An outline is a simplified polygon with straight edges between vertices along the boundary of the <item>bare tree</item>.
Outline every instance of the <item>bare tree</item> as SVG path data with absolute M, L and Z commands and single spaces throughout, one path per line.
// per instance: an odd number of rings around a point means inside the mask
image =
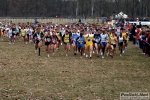
M 150 6 L 149 7 L 150 0 L 35 0 L 0 0 L 1 1 L 0 6 L 0 16 L 10 16 L 15 17 L 13 16 L 20 17 L 54 17 L 57 15 L 63 17 L 73 16 L 75 17 L 79 16 L 86 17 L 105 16 L 111 16 L 112 14 L 116 14 L 122 11 L 124 12 L 131 17 L 142 16 L 149 16 Z

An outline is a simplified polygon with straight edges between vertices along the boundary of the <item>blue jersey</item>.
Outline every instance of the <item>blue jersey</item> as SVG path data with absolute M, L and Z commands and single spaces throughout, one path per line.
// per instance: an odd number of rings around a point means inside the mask
M 80 35 L 77 33 L 72 33 L 72 41 L 76 41 L 76 38 Z
M 102 34 L 100 35 L 101 37 L 101 42 L 107 42 L 108 38 L 108 35 L 106 34 Z
M 100 34 L 94 34 L 94 39 L 96 43 L 100 43 L 101 38 Z
M 101 44 L 104 46 L 106 46 L 106 42 L 108 41 L 108 35 L 107 34 L 103 34 L 103 33 L 99 36 L 101 36 Z
M 84 36 L 79 36 L 77 39 L 77 46 L 80 47 L 80 46 L 84 46 Z

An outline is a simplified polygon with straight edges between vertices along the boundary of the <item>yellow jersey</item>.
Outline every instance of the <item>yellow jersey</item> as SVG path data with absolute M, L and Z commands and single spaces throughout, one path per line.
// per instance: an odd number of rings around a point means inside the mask
M 109 33 L 108 36 L 108 41 L 106 42 L 111 42 L 112 33 Z
M 123 32 L 122 35 L 123 36 L 126 41 L 127 39 L 127 33 L 125 32 Z
M 61 40 L 60 33 L 58 32 L 56 32 L 56 36 L 58 37 L 58 40 Z
M 86 45 L 89 46 L 93 44 L 94 34 L 88 34 L 86 37 Z
M 115 37 L 111 36 L 110 39 L 111 44 L 116 44 Z
M 69 34 L 65 34 L 64 37 L 64 41 L 65 43 L 69 43 Z
M 26 35 L 26 33 L 25 29 L 21 29 L 21 35 L 24 36 Z

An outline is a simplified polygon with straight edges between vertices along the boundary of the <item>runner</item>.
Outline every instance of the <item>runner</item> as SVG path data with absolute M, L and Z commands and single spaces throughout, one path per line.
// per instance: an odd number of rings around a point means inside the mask
M 118 38 L 118 43 L 120 54 L 120 56 L 122 56 L 123 46 L 123 41 L 125 40 L 123 36 L 122 37 L 122 33 L 120 33 L 120 36 Z
M 29 43 L 30 45 L 33 41 L 32 40 L 33 36 L 32 31 L 33 33 L 33 29 L 30 25 L 28 32 L 29 32 Z
M 80 33 L 80 36 L 76 38 L 78 50 L 80 52 L 81 56 L 81 59 L 84 51 L 85 40 L 83 34 L 84 33 Z M 83 31 L 82 30 L 82 32 L 83 32 Z
M 3 41 L 2 34 L 2 28 L 0 23 L 0 39 L 2 39 Z
M 49 58 L 50 54 L 50 46 L 52 42 L 52 38 L 50 34 L 50 30 L 48 30 L 44 36 L 44 38 L 43 38 L 45 41 L 46 49 L 45 50 L 47 51 L 48 55 Z
M 102 51 L 102 60 L 104 57 L 105 51 L 107 40 L 108 42 L 108 35 L 107 35 L 105 30 L 103 30 L 100 36 L 101 37 L 101 41 Z
M 12 27 L 10 26 L 7 31 L 8 31 L 9 43 L 10 44 L 14 43 L 13 42 L 13 38 Z
M 53 54 L 53 56 L 56 49 L 58 41 L 58 38 L 53 29 L 52 32 L 52 44 Z
M 25 27 L 22 27 L 21 32 L 22 40 L 23 44 L 25 44 L 25 40 L 26 32 Z
M 114 32 L 113 32 L 111 37 L 110 38 L 111 47 L 111 51 L 110 55 L 113 59 L 114 52 L 116 47 L 117 37 L 116 37 Z
M 68 30 L 66 30 L 66 31 L 62 38 L 64 44 L 64 48 L 66 51 L 66 56 L 68 56 L 69 45 L 71 38 L 71 37 L 68 32 Z
M 94 39 L 93 44 L 94 42 L 94 46 L 96 49 L 97 57 L 99 57 L 99 53 L 100 45 L 100 39 L 101 39 L 99 30 L 97 29 L 95 34 L 94 35 Z
M 58 38 L 57 47 L 57 49 L 58 51 L 61 43 L 61 31 L 60 33 L 58 29 L 56 29 L 56 35 Z
M 72 35 L 72 33 L 70 27 L 69 29 L 69 25 L 68 28 L 65 29 L 68 29 L 68 33 L 71 37 Z M 70 41 L 69 46 L 69 52 L 71 49 L 72 41 Z
M 122 33 L 123 39 L 124 37 L 123 49 L 122 53 L 124 53 L 127 48 L 128 42 L 128 35 L 125 29 L 123 29 Z
M 6 28 L 7 29 L 6 25 L 2 25 L 1 30 L 1 36 L 0 37 L 2 41 L 3 39 L 3 38 L 6 32 L 7 32 Z
M 29 35 L 30 31 L 29 26 L 26 26 L 26 30 L 25 28 L 26 32 L 26 38 L 25 36 L 26 40 L 26 44 L 30 43 L 29 42 Z
M 118 24 L 116 28 L 116 33 L 117 37 L 119 37 L 121 32 L 121 28 Z
M 111 49 L 111 41 L 110 37 L 112 36 L 112 33 L 116 30 L 112 29 L 111 28 L 110 32 L 107 32 L 108 38 L 108 40 L 106 44 L 106 54 L 107 56 L 110 55 Z
M 72 45 L 74 53 L 75 56 L 77 53 L 77 44 L 76 39 L 79 35 L 79 34 L 76 29 L 74 29 L 72 35 L 72 39 L 71 37 L 72 41 Z
M 15 23 L 12 27 L 12 43 L 14 44 L 16 41 L 16 33 L 17 35 L 16 30 Z
M 85 47 L 86 51 L 86 57 L 88 57 L 88 51 L 90 53 L 90 57 L 89 57 L 91 60 L 92 56 L 93 46 L 94 34 L 92 34 L 92 30 L 91 28 L 88 32 L 87 30 L 86 39 L 86 49 Z
M 60 31 L 61 32 L 62 42 L 64 41 L 63 38 L 64 35 L 66 31 L 65 30 L 63 26 L 62 27 Z M 61 44 L 62 46 L 62 43 Z
M 40 31 L 40 30 L 39 26 L 36 30 L 36 32 L 33 37 L 35 38 L 35 48 L 36 52 L 35 50 L 36 53 L 38 50 L 38 54 L 40 57 L 40 52 L 42 44 L 42 39 L 43 35 Z
M 20 31 L 21 29 L 17 24 L 15 28 L 16 28 L 16 40 L 18 40 L 20 35 Z

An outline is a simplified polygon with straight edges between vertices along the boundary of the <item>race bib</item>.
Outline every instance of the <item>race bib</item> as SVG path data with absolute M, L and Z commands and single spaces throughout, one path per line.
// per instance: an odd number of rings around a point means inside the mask
M 78 41 L 80 42 L 78 43 L 83 44 L 83 41 L 81 40 Z
M 57 42 L 56 41 L 56 39 L 52 39 L 53 43 Z
M 99 42 L 99 38 L 94 41 Z
M 50 42 L 50 38 L 47 38 L 47 41 Z

